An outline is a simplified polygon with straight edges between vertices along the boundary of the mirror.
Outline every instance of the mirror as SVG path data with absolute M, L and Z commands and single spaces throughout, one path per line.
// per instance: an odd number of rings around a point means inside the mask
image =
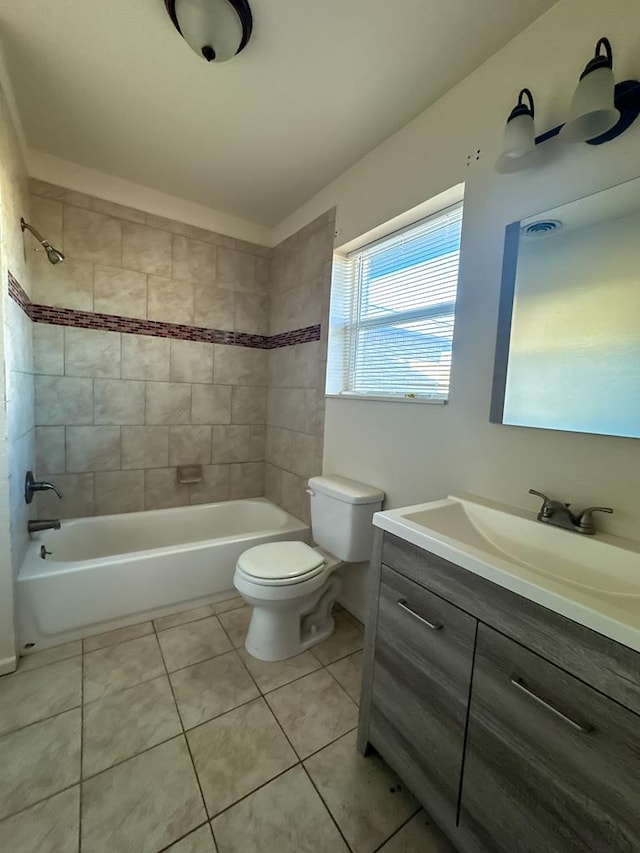
M 491 415 L 492 422 L 512 425 L 640 438 L 640 178 L 507 225 L 506 234 Z

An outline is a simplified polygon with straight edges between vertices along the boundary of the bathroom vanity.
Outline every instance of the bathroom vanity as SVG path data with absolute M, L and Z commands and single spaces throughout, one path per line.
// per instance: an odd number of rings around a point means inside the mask
M 398 511 L 378 514 L 372 573 L 359 730 L 359 751 L 374 747 L 406 783 L 458 850 L 479 853 L 606 853 L 640 852 L 640 597 L 619 593 L 609 612 L 595 612 L 601 592 L 534 573 L 536 536 L 551 533 L 551 548 L 583 548 L 582 537 L 563 531 L 537 531 L 534 521 L 516 513 L 513 540 L 489 513 L 489 521 L 449 502 L 435 502 L 436 516 Z M 518 524 L 524 531 L 519 540 L 532 537 L 528 562 L 518 549 Z M 625 556 L 611 552 L 611 565 L 626 568 Z M 640 583 L 640 553 L 631 547 L 629 566 L 636 560 Z M 616 623 L 625 644 L 605 634 L 616 634 Z

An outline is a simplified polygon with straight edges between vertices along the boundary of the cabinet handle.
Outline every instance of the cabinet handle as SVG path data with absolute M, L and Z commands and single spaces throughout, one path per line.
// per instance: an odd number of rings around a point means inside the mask
M 419 621 L 430 629 L 435 631 L 439 630 L 443 627 L 442 624 L 432 623 L 409 607 L 404 599 L 402 599 L 397 601 L 397 605 L 403 610 Z
M 511 678 L 510 683 L 534 701 L 542 706 L 576 730 L 580 731 L 585 734 L 590 733 L 593 729 L 591 725 L 579 723 L 566 715 L 551 704 L 543 699 L 527 687 L 521 679 L 517 678 Z

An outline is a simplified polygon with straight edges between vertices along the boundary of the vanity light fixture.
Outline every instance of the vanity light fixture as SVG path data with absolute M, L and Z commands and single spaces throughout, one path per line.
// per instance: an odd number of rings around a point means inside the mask
M 194 51 L 209 62 L 225 62 L 241 52 L 247 45 L 251 36 L 253 22 L 252 15 L 248 0 L 165 0 L 165 6 L 170 18 L 176 29 Z
M 603 37 L 597 42 L 594 56 L 586 65 L 581 75 L 571 103 L 569 118 L 562 128 L 560 136 L 563 141 L 574 142 L 583 142 L 601 135 L 612 129 L 620 119 L 620 113 L 614 104 L 615 82 L 613 72 L 613 55 L 611 45 L 607 38 Z
M 542 133 L 534 139 L 534 144 L 530 149 L 524 150 L 524 132 L 525 122 L 533 131 L 533 97 L 528 89 L 523 89 L 520 93 L 517 104 L 510 114 L 505 130 L 503 149 L 495 164 L 496 171 L 503 173 L 524 170 L 538 162 L 539 145 L 558 135 L 563 142 L 585 142 L 590 145 L 600 145 L 621 135 L 640 115 L 640 81 L 633 79 L 615 83 L 613 72 L 613 53 L 610 42 L 605 36 L 597 41 L 594 56 L 586 65 L 574 94 L 567 122 Z M 525 92 L 529 100 L 530 119 L 525 114 L 527 107 L 522 101 Z M 517 120 L 516 128 L 509 127 Z
M 517 103 L 512 110 L 505 125 L 502 152 L 496 163 L 495 167 L 498 172 L 505 173 L 522 170 L 531 167 L 536 161 L 534 118 L 534 102 L 532 93 L 529 89 L 525 88 L 520 91 Z M 524 103 L 526 97 L 528 104 Z

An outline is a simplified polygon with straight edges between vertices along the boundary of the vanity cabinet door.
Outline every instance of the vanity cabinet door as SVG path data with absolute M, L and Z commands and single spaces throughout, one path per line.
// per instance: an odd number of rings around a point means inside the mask
M 371 743 L 407 784 L 445 831 L 455 826 L 475 637 L 477 623 L 474 618 L 391 569 L 382 566 L 368 739 Z
M 636 853 L 640 850 L 640 717 L 538 656 L 481 623 L 478 632 L 463 779 L 460 816 L 461 850 L 488 853 Z

